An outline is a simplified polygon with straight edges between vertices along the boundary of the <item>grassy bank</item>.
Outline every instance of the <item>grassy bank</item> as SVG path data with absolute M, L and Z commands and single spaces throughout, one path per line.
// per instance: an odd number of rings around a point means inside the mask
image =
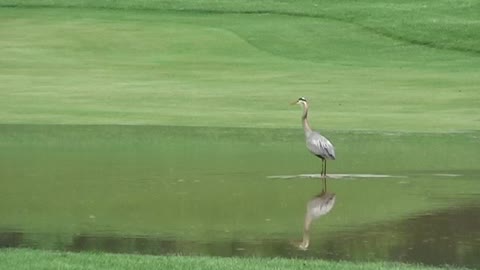
M 348 270 L 384 269 L 407 270 L 428 270 L 451 269 L 462 269 L 453 267 L 429 267 L 427 266 L 377 262 L 365 263 L 337 262 L 310 260 L 287 259 L 233 258 L 197 257 L 167 256 L 115 255 L 109 254 L 73 253 L 61 252 L 39 251 L 20 249 L 8 249 L 4 250 L 0 250 L 0 268 L 3 269 L 29 270 L 33 269 L 37 270 L 44 269 L 89 269 L 104 270 L 113 269 L 117 270 L 126 269 L 137 269 L 141 270 L 156 269 L 170 269 L 174 270 L 193 269 L 205 270 L 228 269 L 302 269 L 325 269 Z
M 441 50 L 377 34 L 357 24 L 321 17 L 247 13 L 213 13 L 197 11 L 194 2 L 185 1 L 175 7 L 159 6 L 152 10 L 130 10 L 125 1 L 116 1 L 116 6 L 126 9 L 90 9 L 94 2 L 81 2 L 85 8 L 28 8 L 28 3 L 20 1 L 18 5 L 26 8 L 0 8 L 0 46 L 5 49 L 0 52 L 0 95 L 0 123 L 69 124 L 106 124 L 284 128 L 299 128 L 299 108 L 288 106 L 290 100 L 306 95 L 311 101 L 311 121 L 314 128 L 337 130 L 454 131 L 479 130 L 480 98 L 478 94 L 480 57 L 458 50 Z M 395 10 L 372 1 L 365 7 L 372 15 L 368 20 L 378 16 L 384 20 L 374 20 L 378 26 L 406 18 Z M 356 16 L 363 12 L 350 10 L 351 2 L 342 2 L 333 6 L 324 5 L 322 10 L 346 10 Z M 250 10 L 241 4 L 223 3 L 225 10 Z M 400 33 L 414 29 L 409 25 L 400 24 L 389 31 Z M 446 2 L 432 7 L 436 14 L 444 14 Z M 436 23 L 419 15 L 413 17 L 434 28 Z M 48 7 L 66 6 L 66 1 L 48 1 Z M 468 37 L 478 41 L 478 31 L 468 31 Z M 291 6 L 281 8 L 295 12 L 303 5 Z M 452 33 L 446 40 L 465 40 Z M 460 20 L 464 14 L 456 10 L 455 21 Z M 421 8 L 421 4 L 410 3 L 412 9 Z M 192 10 L 183 13 L 182 8 Z

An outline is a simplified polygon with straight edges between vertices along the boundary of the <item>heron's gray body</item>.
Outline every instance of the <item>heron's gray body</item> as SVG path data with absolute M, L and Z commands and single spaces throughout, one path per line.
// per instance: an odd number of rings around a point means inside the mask
M 334 147 L 332 143 L 328 139 L 317 132 L 312 130 L 308 121 L 308 104 L 305 98 L 301 96 L 296 103 L 302 105 L 303 108 L 302 123 L 305 135 L 306 145 L 309 151 L 318 157 L 322 159 L 322 169 L 321 173 L 322 177 L 326 178 L 326 160 L 334 160 L 336 159 Z M 324 191 L 326 191 L 326 179 L 324 181 Z
M 310 131 L 305 133 L 306 139 L 306 145 L 309 151 L 313 154 L 322 159 L 328 159 L 335 160 L 335 152 L 333 144 L 325 137 L 320 134 L 314 131 Z

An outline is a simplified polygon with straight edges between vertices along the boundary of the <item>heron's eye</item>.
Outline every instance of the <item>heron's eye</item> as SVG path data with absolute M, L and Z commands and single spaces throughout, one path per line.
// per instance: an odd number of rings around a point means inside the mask
M 299 98 L 299 101 L 305 101 L 307 100 L 303 97 Z

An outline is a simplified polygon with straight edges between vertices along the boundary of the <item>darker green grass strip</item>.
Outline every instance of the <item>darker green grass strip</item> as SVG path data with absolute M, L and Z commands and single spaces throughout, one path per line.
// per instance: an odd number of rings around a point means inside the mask
M 133 269 L 142 270 L 159 269 L 182 270 L 190 269 L 209 270 L 229 269 L 234 270 L 238 269 L 265 270 L 283 269 L 287 270 L 310 269 L 354 270 L 379 269 L 418 270 L 453 269 L 467 269 L 465 268 L 456 268 L 447 266 L 443 267 L 436 267 L 384 262 L 368 262 L 364 263 L 340 262 L 317 260 L 274 258 L 265 259 L 261 258 L 227 258 L 211 257 L 173 256 L 132 255 L 122 254 L 86 253 L 76 253 L 52 251 L 45 251 L 25 249 L 0 249 L 0 269 L 14 269 L 18 270 L 45 269 L 65 269 L 74 270 L 78 269 L 113 270 Z
M 150 7 L 145 7 L 133 6 L 129 7 L 113 6 L 95 6 L 91 5 L 79 6 L 75 4 L 50 5 L 42 4 L 29 4 L 25 5 L 19 4 L 0 4 L 0 8 L 69 8 L 109 10 L 154 11 L 179 12 L 189 13 L 202 14 L 229 15 L 275 15 L 295 17 L 312 18 L 334 21 L 354 25 L 367 32 L 411 45 L 422 46 L 427 48 L 460 52 L 480 56 L 480 47 L 466 47 L 442 44 L 428 39 L 424 40 L 400 34 L 385 28 L 369 26 L 355 20 L 352 16 L 343 18 L 337 16 L 327 15 L 326 13 L 320 14 L 316 14 L 305 12 L 300 12 L 282 11 L 270 9 L 248 10 L 211 9 L 197 8 L 172 8 Z

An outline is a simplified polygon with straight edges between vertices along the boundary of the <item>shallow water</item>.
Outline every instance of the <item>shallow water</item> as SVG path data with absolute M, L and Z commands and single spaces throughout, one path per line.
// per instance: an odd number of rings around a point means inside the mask
M 150 254 L 197 254 L 227 256 L 276 256 L 352 260 L 357 261 L 386 260 L 423 263 L 435 265 L 450 264 L 473 267 L 480 267 L 480 202 L 479 133 L 437 134 L 326 133 L 337 146 L 338 160 L 328 163 L 328 192 L 335 193 L 336 200 L 331 211 L 314 221 L 309 231 L 310 244 L 306 252 L 296 247 L 302 239 L 306 204 L 323 189 L 319 175 L 320 161 L 307 152 L 303 144 L 303 134 L 296 130 L 240 129 L 164 127 L 92 126 L 39 126 L 1 125 L 0 130 L 0 176 L 2 188 L 0 200 L 0 246 L 80 251 L 85 250 Z
M 98 251 L 118 253 L 151 254 L 155 255 L 170 254 L 231 256 L 291 257 L 296 258 L 361 261 L 385 260 L 436 265 L 459 265 L 474 268 L 478 268 L 480 237 L 478 230 L 480 226 L 480 205 L 467 205 L 462 207 L 409 218 L 401 221 L 382 224 L 375 224 L 354 230 L 338 231 L 331 235 L 315 239 L 309 249 L 305 251 L 298 249 L 290 239 L 275 238 L 262 238 L 245 240 L 241 238 L 210 241 L 194 241 L 165 238 L 154 235 L 133 236 L 112 234 L 91 235 L 87 234 L 66 235 L 60 234 L 43 234 L 19 232 L 6 232 L 0 233 L 0 242 L 2 247 L 27 247 L 73 251 Z

